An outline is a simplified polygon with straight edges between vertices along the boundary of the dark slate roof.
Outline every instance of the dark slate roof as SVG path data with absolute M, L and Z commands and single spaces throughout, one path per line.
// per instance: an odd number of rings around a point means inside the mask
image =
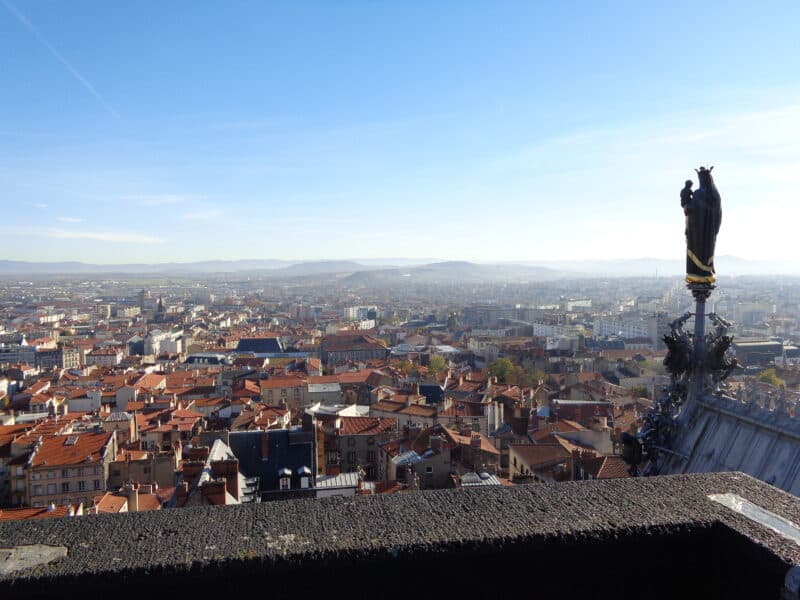
M 266 337 L 264 338 L 243 338 L 239 340 L 236 350 L 242 352 L 265 353 L 279 353 L 283 352 L 283 349 L 279 339 L 275 337 Z
M 296 474 L 300 467 L 307 467 L 316 473 L 316 460 L 314 436 L 312 432 L 304 432 L 299 430 L 278 430 L 230 432 L 228 440 L 228 444 L 238 459 L 242 473 L 247 477 L 260 477 L 260 491 L 279 490 L 279 470 L 286 467 Z M 268 440 L 268 452 L 266 456 L 262 453 L 262 440 L 266 436 Z M 298 482 L 293 482 L 292 487 L 297 487 Z
M 438 404 L 442 402 L 444 397 L 444 388 L 438 384 L 422 383 L 419 386 L 419 390 L 420 394 L 426 396 L 426 404 Z
M 352 597 L 352 584 L 380 597 L 441 597 L 447 590 L 470 597 L 487 596 L 501 587 L 506 595 L 530 595 L 532 590 L 544 597 L 677 597 L 778 597 L 787 570 L 800 560 L 800 545 L 708 498 L 709 494 L 735 493 L 791 521 L 800 522 L 800 499 L 738 472 L 503 487 L 484 487 L 347 498 L 310 499 L 235 506 L 214 506 L 45 520 L 34 524 L 23 522 L 0 523 L 0 552 L 33 555 L 30 545 L 45 544 L 55 560 L 19 570 L 0 570 L 1 597 L 64 596 L 90 590 L 92 595 L 181 592 L 189 598 L 231 593 L 233 585 L 263 585 L 271 597 L 304 597 L 309 593 Z M 412 572 L 417 576 L 408 582 L 400 575 Z M 460 573 L 466 580 L 445 575 Z

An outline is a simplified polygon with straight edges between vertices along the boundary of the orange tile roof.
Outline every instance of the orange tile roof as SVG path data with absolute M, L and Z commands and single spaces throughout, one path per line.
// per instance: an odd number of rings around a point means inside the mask
M 332 375 L 330 376 L 321 376 L 309 377 L 307 381 L 308 384 L 318 384 L 335 383 L 339 383 L 339 375 Z
M 510 447 L 521 460 L 533 469 L 542 466 L 546 466 L 550 464 L 564 461 L 571 458 L 571 453 L 565 449 L 562 445 L 554 443 L 555 444 L 512 444 Z
M 60 505 L 51 510 L 47 507 L 17 508 L 8 508 L 0 509 L 0 521 L 7 521 L 29 519 L 37 519 L 65 517 L 69 516 L 69 508 L 77 510 L 77 506 L 64 505 Z
M 7 425 L 0 425 L 0 447 L 10 443 L 16 437 L 25 434 L 26 431 L 34 428 L 34 425 L 30 423 L 25 424 Z
M 358 371 L 341 373 L 335 377 L 340 384 L 366 383 L 369 376 L 373 373 L 373 369 L 363 369 Z M 316 383 L 316 381 L 314 382 L 309 381 L 309 383 Z
M 93 505 L 96 509 L 98 513 L 119 513 L 127 505 L 128 501 L 127 497 L 107 492 L 101 496 L 95 496 Z
M 34 453 L 31 463 L 32 467 L 86 464 L 96 463 L 100 461 L 104 450 L 111 440 L 113 432 L 103 433 L 84 433 L 72 435 L 55 435 L 44 438 L 40 447 Z M 75 440 L 71 445 L 66 442 Z
M 383 411 L 388 412 L 396 412 L 400 410 L 405 407 L 405 404 L 401 402 L 394 402 L 390 400 L 382 400 L 371 405 L 371 410 Z
M 602 456 L 598 457 L 585 459 L 581 461 L 582 468 L 597 479 L 626 478 L 630 477 L 629 468 L 630 468 L 620 456 Z
M 437 413 L 437 409 L 434 407 L 413 404 L 403 408 L 398 412 L 402 414 L 409 415 L 424 417 L 435 417 Z
M 283 378 L 273 378 L 266 380 L 261 380 L 260 385 L 261 389 L 281 389 L 299 387 L 303 385 L 303 380 L 296 377 L 285 377 Z
M 397 420 L 393 418 L 369 417 L 342 417 L 342 427 L 340 431 L 340 435 L 374 435 L 380 433 L 397 430 Z
M 489 438 L 481 433 L 475 432 L 472 433 L 468 436 L 460 435 L 459 433 L 443 427 L 443 431 L 448 438 L 453 442 L 460 445 L 471 445 L 471 441 L 472 437 L 476 436 L 480 437 L 481 442 L 480 447 L 481 451 L 499 455 L 500 451 L 494 446 Z

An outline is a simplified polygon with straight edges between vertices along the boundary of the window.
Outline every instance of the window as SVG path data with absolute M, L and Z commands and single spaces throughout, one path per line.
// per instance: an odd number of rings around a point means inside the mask
M 375 451 L 368 451 L 367 454 L 367 462 L 371 462 L 369 463 L 375 462 L 376 458 L 376 454 Z
M 51 470 L 52 471 L 48 471 L 46 475 L 46 478 L 51 479 L 56 477 L 56 472 Z
M 370 445 L 374 445 L 375 443 L 375 438 L 373 437 L 369 437 L 367 440 L 367 444 Z
M 290 477 L 281 477 L 280 480 L 280 489 L 283 490 L 287 490 L 291 489 Z
M 347 463 L 354 464 L 356 461 L 356 453 L 354 452 L 348 452 L 347 455 Z
M 47 485 L 47 494 L 49 495 L 53 495 L 57 493 L 55 483 L 51 483 Z
M 78 490 L 81 491 L 85 491 L 85 481 L 79 481 L 78 484 Z
M 304 477 L 301 477 L 301 488 L 305 489 L 310 487 L 310 478 L 306 476 L 302 476 Z
M 428 474 L 432 474 L 433 472 L 433 467 L 429 466 L 428 465 L 425 469 L 425 473 Z
M 84 469 L 82 468 L 78 468 L 77 471 L 77 475 L 78 477 L 82 477 L 84 474 Z
M 69 477 L 69 470 L 67 469 L 62 469 L 61 474 L 62 478 L 66 478 Z
M 42 495 L 42 485 L 34 485 L 33 488 L 33 494 L 31 495 L 37 496 Z
M 100 490 L 101 488 L 102 483 L 101 480 L 94 480 L 94 489 L 96 490 Z
M 62 493 L 70 492 L 69 491 L 69 483 L 67 482 L 63 482 L 61 488 Z

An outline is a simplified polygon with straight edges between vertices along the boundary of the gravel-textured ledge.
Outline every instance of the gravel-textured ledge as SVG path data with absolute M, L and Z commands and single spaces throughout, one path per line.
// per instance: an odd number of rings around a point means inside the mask
M 0 575 L 0 589 L 20 594 L 62 589 L 60 585 L 101 585 L 101 581 L 132 584 L 157 581 L 177 584 L 184 575 L 186 584 L 202 589 L 215 577 L 233 573 L 265 578 L 300 576 L 307 567 L 333 573 L 362 564 L 381 568 L 419 566 L 425 561 L 451 562 L 455 556 L 485 557 L 529 556 L 531 565 L 544 565 L 561 552 L 578 552 L 581 548 L 620 549 L 619 562 L 631 561 L 631 568 L 647 568 L 646 557 L 630 555 L 631 548 L 652 543 L 659 553 L 659 540 L 676 539 L 676 553 L 694 538 L 712 544 L 723 534 L 770 562 L 772 571 L 785 571 L 800 560 L 800 549 L 795 543 L 711 500 L 709 494 L 734 493 L 795 523 L 800 523 L 800 499 L 739 472 L 647 478 L 434 491 L 384 496 L 285 501 L 233 507 L 207 507 L 0 524 L 0 550 L 39 544 L 67 548 L 67 557 Z M 596 559 L 614 564 L 607 555 Z M 293 588 L 284 582 L 286 592 Z

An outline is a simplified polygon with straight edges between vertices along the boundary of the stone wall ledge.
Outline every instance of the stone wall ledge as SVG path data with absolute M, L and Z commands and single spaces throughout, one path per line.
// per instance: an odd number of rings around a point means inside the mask
M 437 596 L 462 589 L 472 595 L 563 591 L 619 598 L 624 591 L 665 598 L 681 591 L 743 598 L 757 590 L 761 597 L 778 597 L 787 571 L 800 561 L 800 548 L 794 541 L 712 500 L 708 495 L 733 493 L 796 524 L 800 522 L 800 499 L 742 473 L 718 473 L 489 488 L 467 488 L 381 496 L 288 501 L 227 507 L 203 507 L 136 513 L 0 523 L 0 552 L 17 553 L 16 566 L 0 571 L 1 597 L 61 596 L 72 593 L 190 593 L 198 597 L 219 597 L 237 591 L 237 585 L 259 585 L 270 598 L 320 592 L 337 597 Z M 43 546 L 54 556 L 23 560 Z

